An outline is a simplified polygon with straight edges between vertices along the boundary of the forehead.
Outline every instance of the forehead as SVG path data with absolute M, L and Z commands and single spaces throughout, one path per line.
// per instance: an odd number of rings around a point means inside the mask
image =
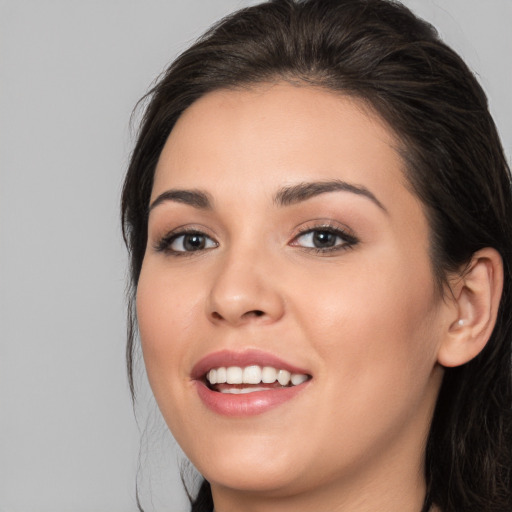
M 371 185 L 379 190 L 386 189 L 387 196 L 393 196 L 405 181 L 403 170 L 404 164 L 397 150 L 399 143 L 393 131 L 363 100 L 315 87 L 280 83 L 255 86 L 248 89 L 220 90 L 207 94 L 195 102 L 182 114 L 168 138 L 157 165 L 152 198 L 169 187 L 181 187 L 218 186 L 222 183 L 238 190 L 265 188 L 269 189 L 296 182 L 327 179 L 341 179 L 366 186 Z

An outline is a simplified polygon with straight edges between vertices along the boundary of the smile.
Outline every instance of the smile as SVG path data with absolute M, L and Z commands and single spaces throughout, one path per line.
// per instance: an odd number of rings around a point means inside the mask
M 196 390 L 202 402 L 213 412 L 225 416 L 238 417 L 249 416 L 265 412 L 290 400 L 308 386 L 313 377 L 306 371 L 270 354 L 252 350 L 240 353 L 229 351 L 222 351 L 211 354 L 197 363 L 192 372 L 192 377 L 195 382 Z

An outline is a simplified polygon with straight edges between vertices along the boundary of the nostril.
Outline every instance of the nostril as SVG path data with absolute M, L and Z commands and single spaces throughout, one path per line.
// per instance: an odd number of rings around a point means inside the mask
M 260 310 L 252 310 L 244 313 L 240 318 L 243 319 L 248 319 L 252 317 L 260 317 L 265 315 L 265 312 Z M 212 318 L 216 320 L 223 320 L 224 318 L 221 314 L 215 311 L 214 310 L 211 314 Z
M 260 317 L 264 315 L 265 314 L 263 311 L 259 310 L 253 310 L 247 312 L 242 316 L 246 317 L 250 317 L 252 316 L 256 317 Z

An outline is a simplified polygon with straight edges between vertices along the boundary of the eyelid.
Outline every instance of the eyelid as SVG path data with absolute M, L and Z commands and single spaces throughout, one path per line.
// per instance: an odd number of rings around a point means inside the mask
M 219 244 L 213 234 L 211 234 L 209 229 L 204 226 L 192 225 L 182 225 L 166 232 L 162 236 L 158 236 L 153 244 L 153 249 L 157 252 L 162 252 L 171 254 L 177 256 L 188 255 L 192 255 L 195 253 L 203 253 L 218 246 Z M 195 251 L 179 251 L 170 249 L 171 244 L 180 237 L 196 234 L 204 237 L 214 242 L 215 246 L 213 247 L 209 247 Z
M 300 248 L 307 251 L 312 251 L 320 253 L 326 253 L 340 251 L 352 248 L 360 241 L 355 235 L 352 230 L 345 225 L 331 220 L 318 220 L 316 221 L 311 221 L 300 227 L 297 232 L 293 235 L 292 239 L 289 243 L 291 246 Z M 296 243 L 300 237 L 316 231 L 321 233 L 322 231 L 331 233 L 342 239 L 344 243 L 324 248 L 308 247 L 302 246 Z
M 359 241 L 351 229 L 345 225 L 330 219 L 315 219 L 294 228 L 295 233 L 292 235 L 288 245 L 308 251 L 323 253 L 335 252 L 353 248 Z M 210 250 L 219 246 L 216 236 L 212 233 L 210 229 L 203 225 L 192 224 L 194 225 L 182 225 L 165 232 L 162 236 L 158 236 L 152 245 L 155 251 L 165 253 L 176 256 L 187 256 L 198 255 Z M 329 247 L 309 247 L 301 245 L 296 242 L 300 237 L 316 231 L 319 232 L 323 231 L 331 233 L 341 239 L 343 243 L 339 243 Z M 170 248 L 171 244 L 175 242 L 179 237 L 192 234 L 196 234 L 206 238 L 213 242 L 213 246 L 201 248 L 196 251 L 178 250 L 174 250 Z
M 303 222 L 293 228 L 290 234 L 290 238 L 293 239 L 305 233 L 316 230 L 319 231 L 323 230 L 326 231 L 339 232 L 346 236 L 357 240 L 357 236 L 351 228 L 345 224 L 330 218 L 316 218 Z

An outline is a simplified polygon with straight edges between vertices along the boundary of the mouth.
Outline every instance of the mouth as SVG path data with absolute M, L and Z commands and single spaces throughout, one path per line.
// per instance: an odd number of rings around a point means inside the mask
M 255 350 L 248 350 L 243 352 L 222 351 L 210 354 L 197 363 L 192 370 L 192 378 L 196 384 L 196 389 L 200 399 L 209 409 L 218 414 L 226 416 L 248 416 L 262 413 L 290 400 L 307 387 L 313 377 L 307 370 L 291 364 L 273 355 Z

